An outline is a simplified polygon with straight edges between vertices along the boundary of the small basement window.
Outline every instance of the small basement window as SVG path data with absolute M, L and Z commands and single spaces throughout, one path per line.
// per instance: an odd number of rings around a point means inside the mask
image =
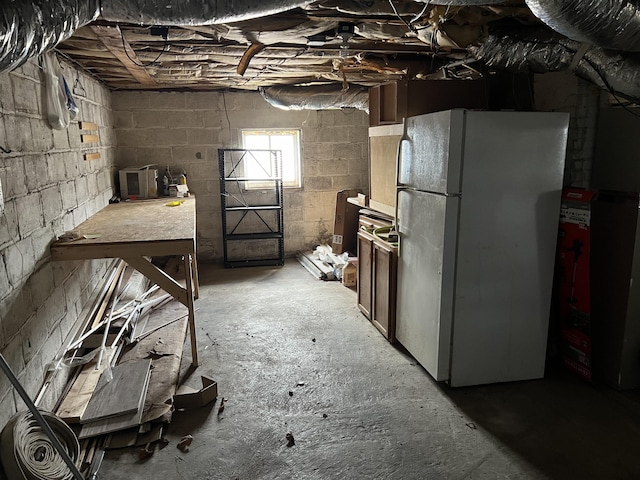
M 300 147 L 300 130 L 296 129 L 288 130 L 272 130 L 242 130 L 242 146 L 246 149 L 257 149 L 280 150 L 282 153 L 282 158 L 283 170 L 282 174 L 284 187 L 289 187 L 296 188 L 301 186 Z M 255 162 L 247 164 L 247 172 L 244 173 L 249 177 L 258 179 L 266 176 L 266 170 Z M 247 188 L 264 188 L 273 185 L 266 182 L 253 181 L 247 183 Z M 265 161 L 267 165 L 269 161 L 268 155 L 265 155 Z

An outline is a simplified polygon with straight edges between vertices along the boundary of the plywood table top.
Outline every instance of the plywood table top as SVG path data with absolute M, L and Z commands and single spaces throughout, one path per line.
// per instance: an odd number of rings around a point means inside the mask
M 194 297 L 198 297 L 197 263 L 195 256 L 195 197 L 182 198 L 165 197 L 156 199 L 131 201 L 108 205 L 70 232 L 72 238 L 58 240 L 51 245 L 52 260 L 78 260 L 104 258 L 121 258 L 130 265 L 186 306 L 189 311 L 188 319 L 190 331 L 193 367 L 198 365 L 195 322 Z M 182 256 L 185 270 L 185 287 L 149 261 L 148 256 Z
M 71 240 L 57 240 L 51 247 L 53 260 L 63 260 L 120 257 L 135 255 L 157 256 L 195 252 L 195 197 L 179 198 L 165 197 L 156 199 L 129 201 L 109 205 L 75 228 L 72 233 L 79 238 Z M 176 201 L 181 203 L 177 206 L 166 205 Z

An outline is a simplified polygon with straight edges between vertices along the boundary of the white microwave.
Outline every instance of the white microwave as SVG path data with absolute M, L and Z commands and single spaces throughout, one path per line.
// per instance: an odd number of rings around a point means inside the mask
M 121 199 L 127 199 L 132 197 L 141 198 L 152 198 L 158 196 L 157 186 L 158 172 L 157 168 L 151 168 L 152 164 L 141 167 L 128 167 L 119 171 L 120 193 Z

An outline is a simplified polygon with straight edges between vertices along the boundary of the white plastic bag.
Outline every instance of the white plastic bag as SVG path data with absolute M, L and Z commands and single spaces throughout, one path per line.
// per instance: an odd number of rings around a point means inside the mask
M 46 93 L 47 115 L 48 121 L 51 127 L 58 130 L 66 129 L 70 123 L 70 113 L 67 107 L 67 98 L 64 87 L 61 68 L 57 58 L 51 53 L 43 54 L 44 62 L 43 69 L 44 69 Z

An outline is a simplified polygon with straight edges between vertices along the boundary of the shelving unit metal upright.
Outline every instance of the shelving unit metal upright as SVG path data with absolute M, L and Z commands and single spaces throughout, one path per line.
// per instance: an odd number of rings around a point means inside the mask
M 228 148 L 218 150 L 224 259 L 224 267 L 229 268 L 251 266 L 280 266 L 284 264 L 284 240 L 282 154 L 280 150 L 263 150 Z M 254 241 L 252 248 L 235 248 L 239 242 Z

